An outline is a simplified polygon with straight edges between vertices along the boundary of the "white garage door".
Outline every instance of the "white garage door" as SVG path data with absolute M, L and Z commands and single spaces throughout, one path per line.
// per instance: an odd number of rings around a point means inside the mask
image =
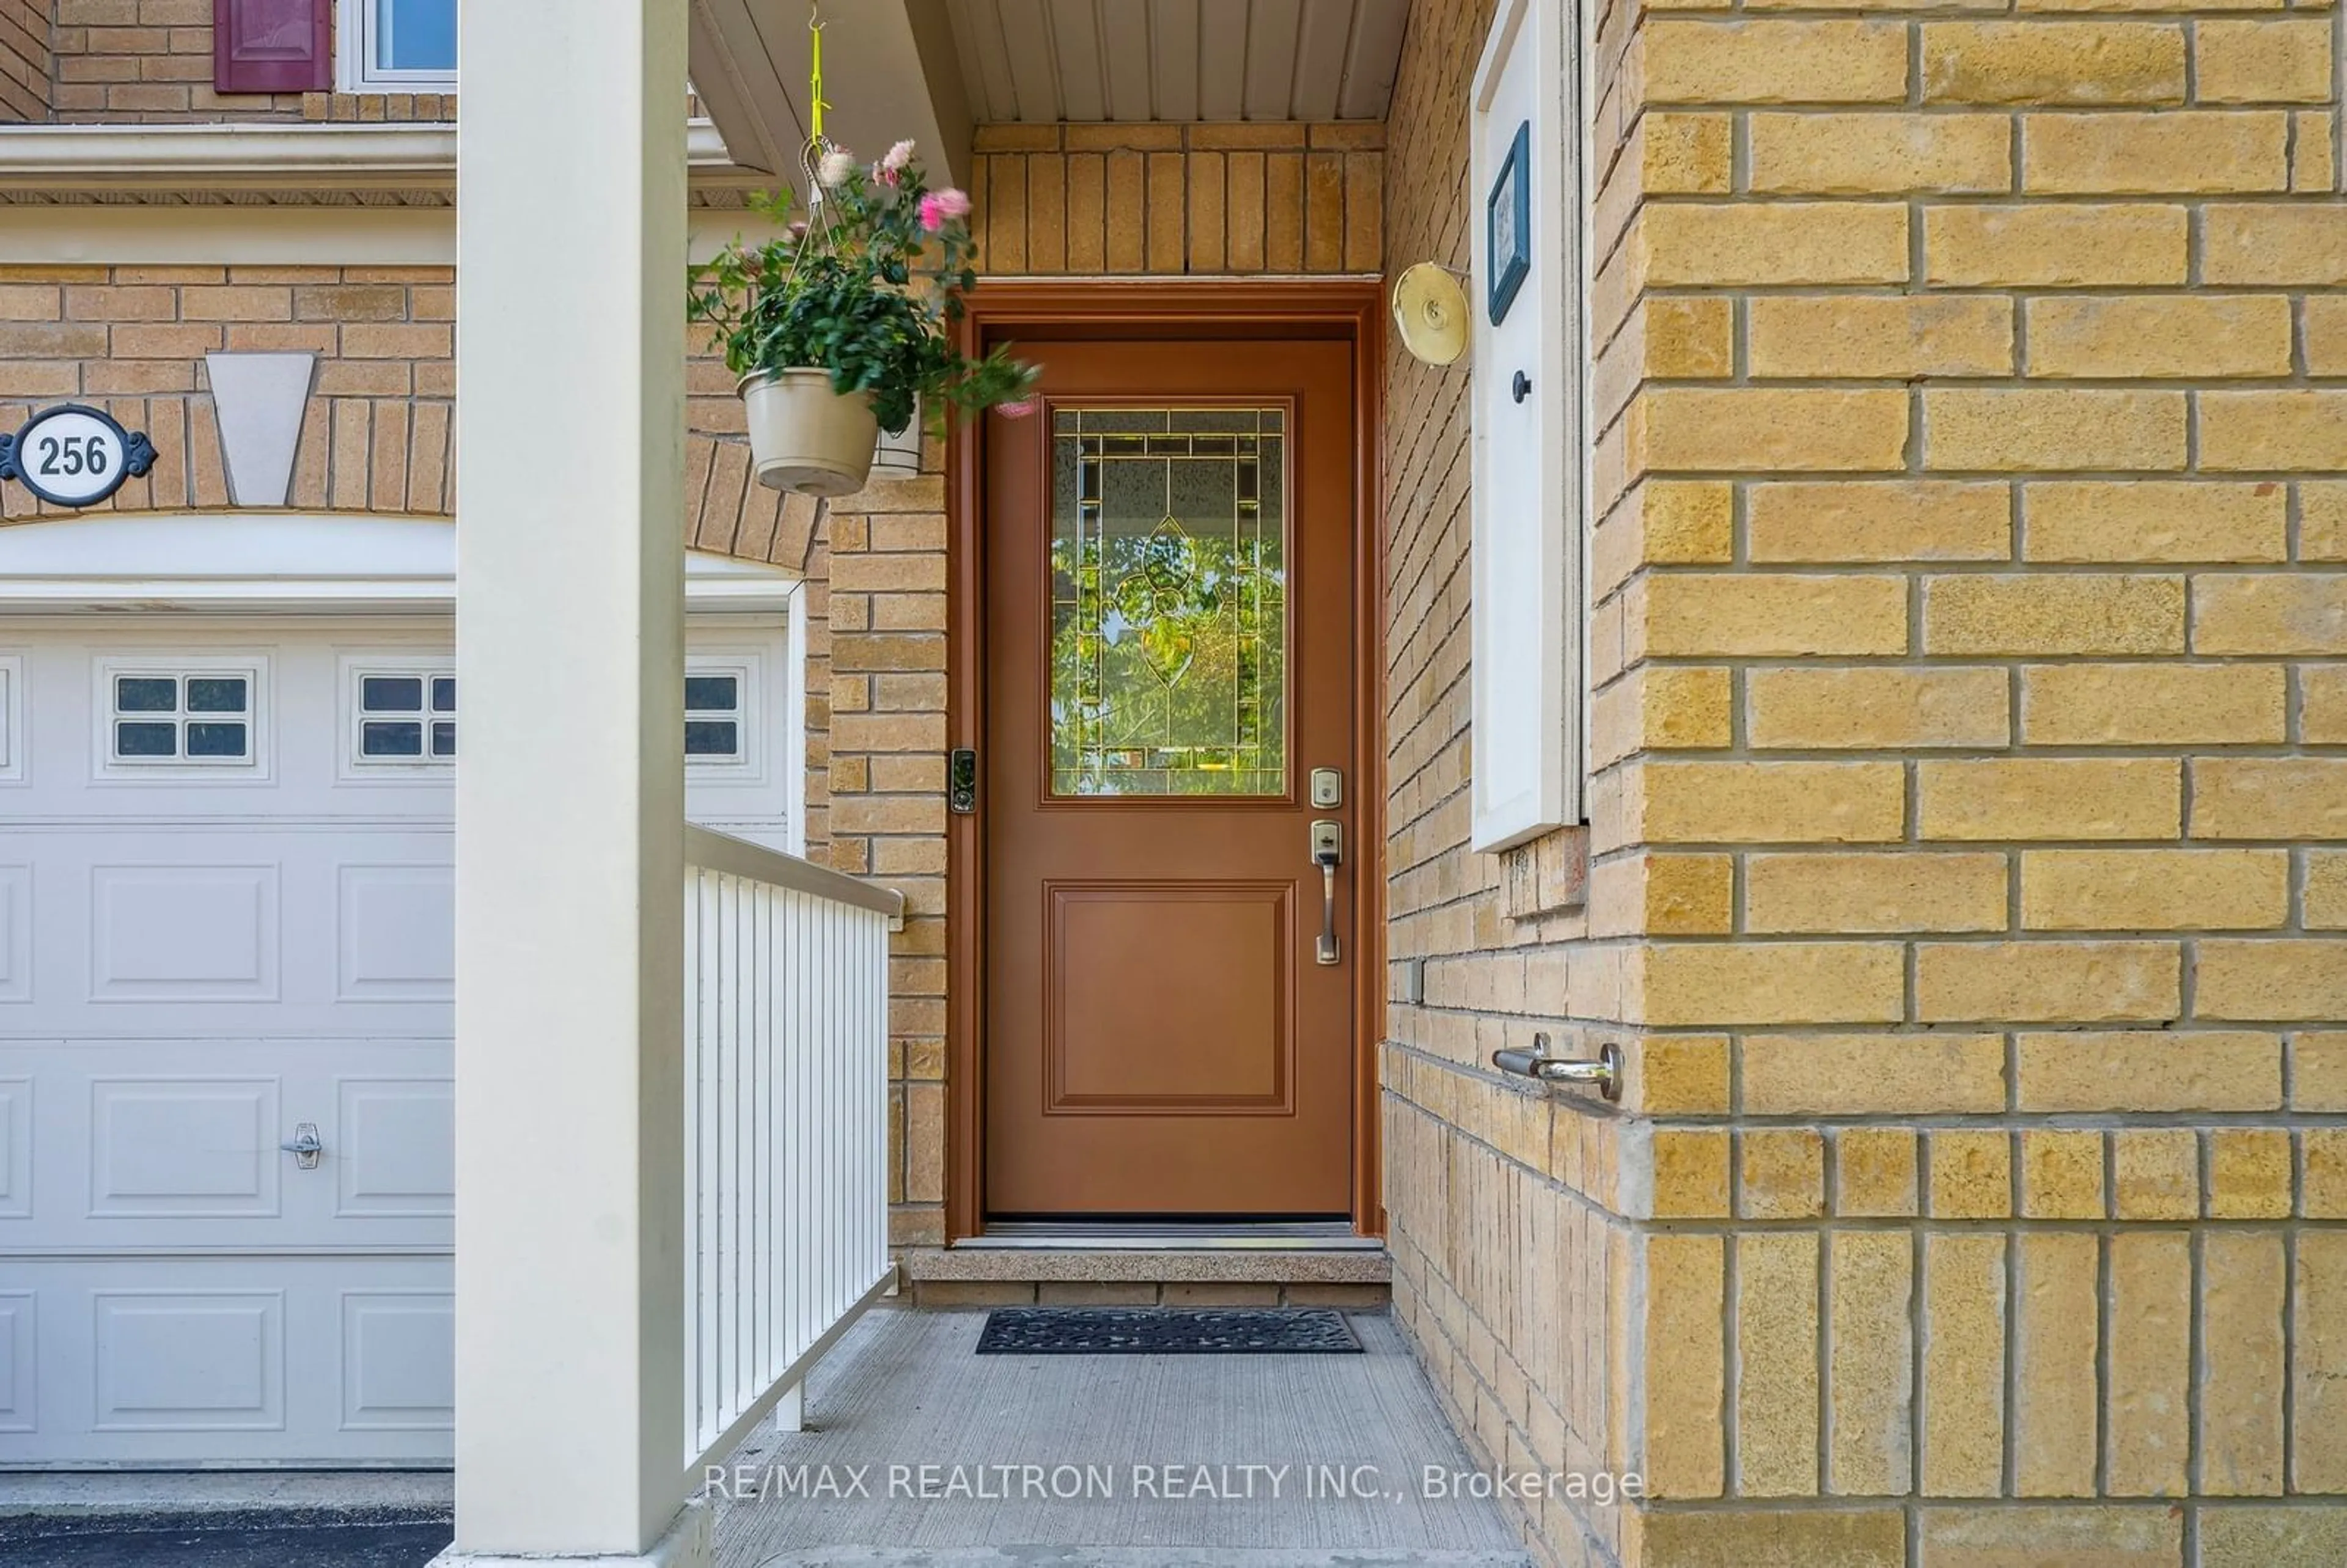
M 460 723 L 446 620 L 80 615 L 0 622 L 0 1464 L 444 1463 L 451 1456 L 451 762 Z M 711 825 L 789 848 L 789 783 L 801 763 L 789 641 L 779 618 L 697 621 L 688 685 L 692 815 Z M 283 1149 L 315 1139 L 314 1159 Z

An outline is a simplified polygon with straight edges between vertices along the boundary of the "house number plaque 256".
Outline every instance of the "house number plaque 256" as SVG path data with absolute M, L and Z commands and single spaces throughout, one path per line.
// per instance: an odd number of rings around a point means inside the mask
M 16 479 L 39 498 L 57 507 L 87 507 L 109 498 L 129 478 L 149 473 L 157 456 L 147 434 L 128 432 L 106 411 L 67 403 L 36 412 L 14 436 L 0 435 L 0 480 Z

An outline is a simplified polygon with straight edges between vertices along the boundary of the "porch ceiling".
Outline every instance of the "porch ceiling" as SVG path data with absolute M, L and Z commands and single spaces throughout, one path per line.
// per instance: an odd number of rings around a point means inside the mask
M 979 121 L 1224 120 L 1311 120 L 1385 117 L 1407 18 L 1408 0 L 945 0 L 969 101 Z
M 824 9 L 827 136 L 870 158 L 903 137 L 917 140 L 932 174 L 952 183 L 966 180 L 973 118 L 943 0 L 836 0 Z M 736 162 L 747 168 L 788 175 L 794 171 L 809 129 L 807 0 L 692 0 L 690 77 Z

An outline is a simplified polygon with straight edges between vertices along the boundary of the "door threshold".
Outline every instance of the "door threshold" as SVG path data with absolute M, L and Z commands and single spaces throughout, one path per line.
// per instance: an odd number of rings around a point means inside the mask
M 952 1243 L 953 1250 L 1077 1250 L 1137 1252 L 1222 1251 L 1332 1252 L 1383 1252 L 1385 1243 L 1380 1238 L 1358 1235 L 1348 1221 L 1307 1222 L 1182 1222 L 1104 1220 L 1101 1221 L 990 1221 L 982 1235 Z

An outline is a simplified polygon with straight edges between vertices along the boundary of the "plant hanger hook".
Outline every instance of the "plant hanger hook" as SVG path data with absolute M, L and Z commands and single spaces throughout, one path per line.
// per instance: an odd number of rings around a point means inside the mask
M 825 97 L 822 52 L 823 32 L 826 25 L 821 15 L 821 0 L 810 0 L 808 24 L 811 54 L 809 146 L 812 149 L 825 146 L 824 116 L 830 105 Z

